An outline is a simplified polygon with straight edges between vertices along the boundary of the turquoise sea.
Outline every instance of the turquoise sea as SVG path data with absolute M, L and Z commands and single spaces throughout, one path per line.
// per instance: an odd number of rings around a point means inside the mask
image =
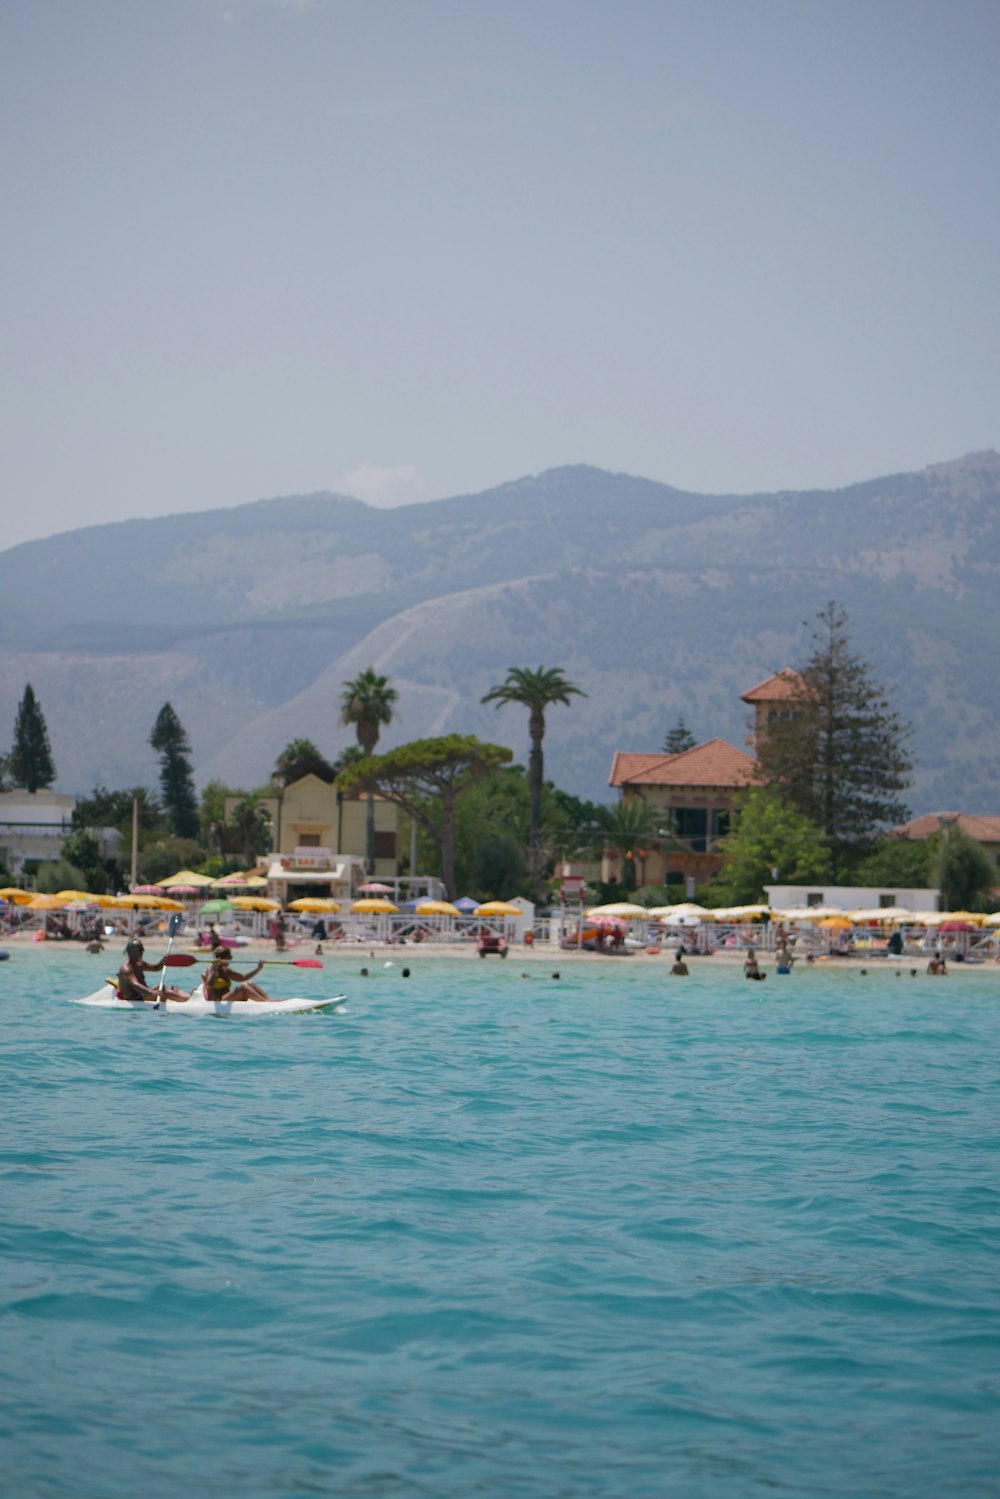
M 269 969 L 275 993 L 349 993 L 348 1011 L 243 1022 L 76 1009 L 111 965 L 107 955 L 17 949 L 0 967 L 0 1032 L 3 1055 L 0 1472 L 17 1499 L 318 1496 L 717 1496 L 994 1497 L 1000 1484 L 1000 966 L 943 979 L 829 968 L 748 985 L 737 968 L 697 968 L 683 981 L 643 956 L 587 966 L 504 963 L 410 959 L 410 979 L 379 957 L 334 957 L 322 974 Z

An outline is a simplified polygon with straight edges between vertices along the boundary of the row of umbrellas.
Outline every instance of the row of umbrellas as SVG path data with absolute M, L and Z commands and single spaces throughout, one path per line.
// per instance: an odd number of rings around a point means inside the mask
M 585 914 L 588 920 L 630 921 L 636 919 L 656 920 L 663 924 L 685 924 L 691 922 L 720 922 L 760 920 L 765 917 L 804 924 L 816 922 L 819 926 L 848 928 L 859 924 L 876 923 L 887 925 L 921 925 L 946 930 L 970 930 L 978 926 L 1000 926 L 1000 912 L 989 915 L 964 911 L 942 912 L 916 912 L 900 907 L 854 909 L 847 911 L 831 906 L 776 910 L 764 904 L 709 908 L 690 902 L 669 906 L 649 908 L 626 902 L 616 902 L 588 909 Z
M 127 895 L 116 896 L 76 890 L 65 890 L 52 894 L 37 894 L 15 887 L 0 888 L 0 899 L 33 910 L 81 910 L 94 907 L 109 909 L 153 909 L 179 912 L 186 909 L 181 901 L 147 888 L 134 890 Z M 273 912 L 281 909 L 281 902 L 263 897 L 234 895 L 226 898 L 206 900 L 200 907 L 200 915 L 214 915 L 226 910 L 258 912 Z M 340 901 L 315 897 L 306 897 L 290 903 L 288 909 L 299 913 L 336 914 L 342 909 Z M 447 901 L 429 899 L 410 903 L 408 908 L 418 915 L 460 916 L 465 913 L 459 906 Z M 380 896 L 366 896 L 351 903 L 350 910 L 356 914 L 398 914 L 400 907 Z M 479 916 L 518 916 L 523 914 L 518 906 L 500 901 L 477 903 L 470 901 L 462 904 Z

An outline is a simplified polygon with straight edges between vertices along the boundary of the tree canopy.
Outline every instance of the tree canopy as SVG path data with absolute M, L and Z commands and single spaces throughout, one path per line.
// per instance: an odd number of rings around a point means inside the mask
M 185 731 L 171 704 L 167 701 L 160 710 L 149 739 L 151 746 L 160 755 L 160 781 L 162 802 L 175 836 L 182 838 L 195 838 L 199 832 L 198 806 L 190 760 L 190 745 Z
M 13 746 L 7 763 L 10 774 L 16 784 L 23 787 L 30 793 L 51 785 L 56 776 L 45 719 L 30 682 L 25 688 L 16 716 Z
M 482 742 L 474 736 L 451 735 L 412 741 L 381 756 L 368 756 L 345 771 L 337 782 L 342 790 L 360 790 L 372 795 L 377 794 L 401 806 L 433 840 L 440 852 L 442 874 L 450 899 L 458 894 L 455 882 L 455 809 L 458 798 L 468 789 L 513 758 L 508 747 Z
M 988 893 L 998 880 L 998 871 L 982 846 L 957 826 L 951 825 L 936 848 L 933 864 L 933 879 L 939 890 L 943 910 L 976 910 L 981 908 Z
M 905 820 L 907 809 L 901 795 L 908 784 L 912 763 L 906 747 L 910 729 L 897 715 L 869 665 L 850 649 L 847 614 L 832 601 L 818 615 L 812 631 L 812 653 L 802 667 L 789 704 L 788 717 L 771 722 L 757 748 L 758 779 L 777 787 L 796 809 L 821 829 L 828 842 L 834 873 L 843 878 L 867 852 L 880 828 Z
M 328 783 L 332 783 L 337 773 L 334 766 L 320 751 L 313 741 L 307 738 L 295 738 L 286 745 L 277 758 L 274 769 L 274 779 L 279 785 L 286 787 L 307 774 L 313 774 Z
M 829 854 L 825 838 L 818 827 L 788 803 L 775 787 L 753 786 L 745 793 L 740 807 L 735 810 L 732 829 L 717 846 L 725 861 L 703 897 L 719 904 L 747 904 L 763 900 L 765 884 L 802 884 L 821 880 L 825 877 Z

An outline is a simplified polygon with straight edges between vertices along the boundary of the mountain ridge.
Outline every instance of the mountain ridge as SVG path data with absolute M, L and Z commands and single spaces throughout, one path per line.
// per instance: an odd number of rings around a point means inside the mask
M 746 738 L 740 690 L 805 654 L 807 621 L 832 597 L 849 609 L 857 648 L 890 674 L 899 708 L 916 721 L 919 772 L 913 804 L 995 808 L 997 708 L 968 669 L 1000 635 L 1000 454 L 987 450 L 839 489 L 705 497 L 630 475 L 575 464 L 516 479 L 478 494 L 425 501 L 387 512 L 334 492 L 250 501 L 242 506 L 87 527 L 0 551 L 0 718 L 11 725 L 24 682 L 31 679 L 48 719 L 61 786 L 86 793 L 94 784 L 154 783 L 156 761 L 145 742 L 155 714 L 168 696 L 190 733 L 199 781 L 215 775 L 243 785 L 262 782 L 287 739 L 305 733 L 333 755 L 350 737 L 337 719 L 339 683 L 369 663 L 389 671 L 400 692 L 400 716 L 383 743 L 453 728 L 503 738 L 523 760 L 528 746 L 523 714 L 483 708 L 478 699 L 515 664 L 558 664 L 591 695 L 549 715 L 546 770 L 568 789 L 604 799 L 612 749 L 656 749 L 680 713 L 701 737 Z M 101 710 L 87 714 L 74 684 L 81 680 Z

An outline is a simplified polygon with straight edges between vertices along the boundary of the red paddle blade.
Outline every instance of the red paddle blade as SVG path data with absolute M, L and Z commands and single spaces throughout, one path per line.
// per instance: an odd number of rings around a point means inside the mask
M 181 953 L 171 953 L 164 956 L 164 966 L 171 967 L 186 967 L 194 965 L 198 960 L 194 955 Z
M 317 959 L 313 958 L 300 958 L 291 960 L 291 966 L 296 966 L 304 968 L 319 969 L 323 969 L 323 963 Z

